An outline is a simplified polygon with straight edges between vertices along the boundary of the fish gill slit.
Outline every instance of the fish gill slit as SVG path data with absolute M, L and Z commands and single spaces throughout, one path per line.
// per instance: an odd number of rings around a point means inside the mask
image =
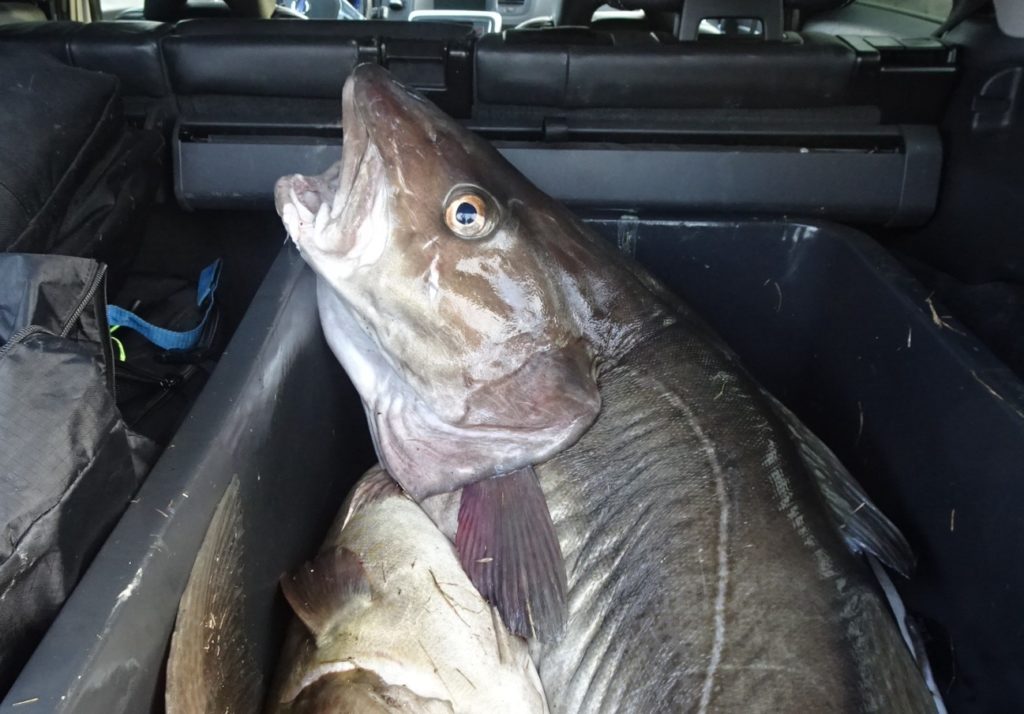
M 697 421 L 693 412 L 678 395 L 669 392 L 670 401 L 684 414 L 689 425 L 701 444 L 715 480 L 715 491 L 719 506 L 718 540 L 717 547 L 717 580 L 713 615 L 714 629 L 711 653 L 706 670 L 698 707 L 699 714 L 706 714 L 710 705 L 716 676 L 721 662 L 726 637 L 725 608 L 730 572 L 728 551 L 729 507 L 725 485 L 724 474 L 714 446 Z

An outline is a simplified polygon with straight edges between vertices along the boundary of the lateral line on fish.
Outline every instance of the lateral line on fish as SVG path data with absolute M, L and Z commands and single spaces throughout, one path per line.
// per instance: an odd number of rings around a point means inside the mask
M 669 391 L 664 396 L 683 413 L 702 446 L 715 479 L 716 496 L 719 502 L 719 520 L 717 552 L 717 587 L 714 606 L 714 631 L 711 654 L 706 670 L 698 711 L 702 714 L 707 714 L 714 688 L 714 680 L 721 662 L 725 639 L 725 603 L 730 571 L 728 556 L 729 506 L 725 488 L 724 475 L 713 444 L 698 423 L 692 410 L 675 394 Z

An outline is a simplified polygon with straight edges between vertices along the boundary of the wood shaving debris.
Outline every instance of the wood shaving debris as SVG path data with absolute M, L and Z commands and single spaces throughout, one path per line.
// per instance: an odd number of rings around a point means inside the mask
M 926 300 L 926 304 L 928 305 L 933 323 L 941 329 L 943 328 L 948 329 L 957 334 L 964 335 L 965 333 L 951 326 L 943 317 L 939 315 L 932 301 L 932 296 L 930 295 Z
M 773 286 L 777 292 L 777 304 L 775 310 L 778 314 L 781 310 L 783 299 L 781 287 L 777 281 L 772 281 Z
M 973 370 L 970 371 L 972 377 L 980 384 L 993 396 L 1000 401 L 1006 403 L 1005 398 L 997 392 L 988 384 Z M 1024 418 L 1024 412 L 1015 408 L 1014 409 L 1015 413 L 1022 418 Z
M 950 532 L 954 532 L 955 528 L 955 522 L 956 512 L 955 508 L 950 510 Z

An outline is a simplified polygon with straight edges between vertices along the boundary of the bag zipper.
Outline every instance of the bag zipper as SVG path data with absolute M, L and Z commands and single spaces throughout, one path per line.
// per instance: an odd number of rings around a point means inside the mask
M 108 267 L 104 264 L 98 263 L 86 286 L 75 308 L 62 325 L 58 336 L 66 339 L 88 305 L 95 297 L 100 285 L 106 285 L 104 281 Z M 100 340 L 103 353 L 108 370 L 108 387 L 116 400 L 114 377 L 114 361 L 111 347 L 109 343 L 109 334 L 106 328 L 105 301 L 104 295 L 104 305 L 100 306 L 98 317 L 100 321 Z M 0 349 L 0 359 L 4 358 L 14 346 L 37 333 L 54 334 L 39 325 L 27 325 L 14 333 L 11 337 Z
M 0 349 L 0 359 L 3 359 L 15 345 L 23 341 L 30 336 L 39 333 L 48 333 L 48 331 L 41 327 L 36 325 L 27 325 L 14 333 L 11 337 Z
M 105 264 L 97 264 L 97 268 L 89 282 L 83 295 L 75 309 L 63 325 L 59 336 L 63 338 L 67 337 L 73 326 L 81 316 L 89 302 L 91 302 L 102 282 L 106 274 L 107 268 Z

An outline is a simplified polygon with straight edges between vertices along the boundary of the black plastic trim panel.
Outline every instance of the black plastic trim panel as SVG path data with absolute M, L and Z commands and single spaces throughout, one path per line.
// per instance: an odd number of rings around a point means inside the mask
M 865 135 L 859 148 L 850 135 L 831 147 L 827 142 L 748 145 L 731 145 L 729 136 L 706 136 L 698 143 L 671 145 L 495 142 L 502 154 L 534 183 L 559 200 L 577 207 L 611 207 L 626 210 L 704 211 L 720 210 L 738 214 L 766 213 L 823 216 L 838 220 L 893 225 L 918 224 L 928 218 L 935 206 L 942 159 L 941 141 L 935 127 L 908 126 L 879 129 Z M 200 131 L 181 126 L 174 141 L 175 189 L 179 202 L 190 208 L 265 208 L 272 205 L 275 179 L 289 173 L 319 174 L 341 157 L 340 137 L 327 132 L 317 137 L 237 134 L 208 127 Z

